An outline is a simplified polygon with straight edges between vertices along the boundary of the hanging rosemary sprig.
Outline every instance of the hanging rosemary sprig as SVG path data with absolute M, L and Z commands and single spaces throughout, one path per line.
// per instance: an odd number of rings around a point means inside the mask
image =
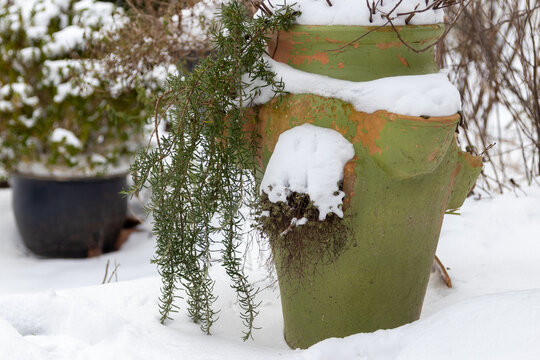
M 132 167 L 134 182 L 133 193 L 144 187 L 151 187 L 152 195 L 148 208 L 153 214 L 153 230 L 157 237 L 157 246 L 154 261 L 158 266 L 162 281 L 160 304 L 161 322 L 165 321 L 178 309 L 175 303 L 182 288 L 187 298 L 188 314 L 208 334 L 217 314 L 213 306 L 216 297 L 213 292 L 214 281 L 210 275 L 211 259 L 215 250 L 221 254 L 222 262 L 236 292 L 241 311 L 241 317 L 246 327 L 243 339 L 251 338 L 258 304 L 254 298 L 258 291 L 249 281 L 243 267 L 243 255 L 241 249 L 243 221 L 240 209 L 251 201 L 255 193 L 254 173 L 257 169 L 256 154 L 256 133 L 247 129 L 249 103 L 262 87 L 270 87 L 277 94 L 283 93 L 283 84 L 276 80 L 262 56 L 266 51 L 266 35 L 281 29 L 287 30 L 293 23 L 297 15 L 290 7 L 276 8 L 272 14 L 250 20 L 246 8 L 235 0 L 220 8 L 217 25 L 212 30 L 213 55 L 203 60 L 187 77 L 173 77 L 169 79 L 169 90 L 160 102 L 165 105 L 165 110 L 156 115 L 155 134 L 159 144 L 141 153 Z M 166 114 L 170 119 L 170 131 L 164 134 L 158 133 L 159 119 Z M 219 235 L 221 244 L 214 244 L 215 235 Z

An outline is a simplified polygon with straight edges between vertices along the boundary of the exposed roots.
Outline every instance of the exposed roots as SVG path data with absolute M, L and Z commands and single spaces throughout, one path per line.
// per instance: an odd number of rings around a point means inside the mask
M 347 224 L 347 221 L 332 213 L 328 214 L 324 221 L 319 221 L 319 211 L 307 194 L 292 193 L 287 199 L 287 203 L 282 202 L 274 203 L 270 202 L 267 195 L 263 193 L 259 201 L 256 219 L 258 228 L 268 240 L 272 249 L 274 262 L 279 273 L 292 277 L 302 277 L 311 274 L 316 271 L 318 264 L 322 263 L 326 264 L 334 262 L 343 252 L 347 246 L 347 241 L 350 237 L 351 231 Z

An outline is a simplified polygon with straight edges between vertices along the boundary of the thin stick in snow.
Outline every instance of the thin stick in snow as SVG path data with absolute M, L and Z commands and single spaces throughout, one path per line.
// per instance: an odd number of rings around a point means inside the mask
M 442 277 L 444 281 L 448 288 L 452 288 L 452 282 L 450 277 L 447 271 L 442 263 L 439 258 L 435 255 L 435 261 Z

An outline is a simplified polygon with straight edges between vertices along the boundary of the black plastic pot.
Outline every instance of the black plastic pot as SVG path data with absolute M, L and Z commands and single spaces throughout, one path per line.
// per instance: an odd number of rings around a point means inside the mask
M 125 219 L 127 208 L 127 198 L 119 193 L 126 188 L 126 176 L 61 180 L 35 177 L 18 174 L 12 174 L 10 178 L 13 191 L 13 205 L 15 217 L 23 241 L 29 249 L 38 255 L 49 257 L 59 257 L 80 258 L 113 250 Z

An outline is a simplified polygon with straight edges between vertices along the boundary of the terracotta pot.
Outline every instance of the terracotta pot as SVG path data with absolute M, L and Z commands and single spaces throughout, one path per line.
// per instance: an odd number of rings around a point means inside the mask
M 281 32 L 273 37 L 269 45 L 269 52 L 275 60 L 289 65 L 300 70 L 328 76 L 339 79 L 353 81 L 367 81 L 385 77 L 407 75 L 418 75 L 438 72 L 438 67 L 435 61 L 433 47 L 427 51 L 417 53 L 403 44 L 397 36 L 395 31 L 390 27 L 344 26 L 317 26 L 295 25 L 287 32 Z M 440 24 L 415 26 L 397 26 L 396 30 L 409 46 L 416 49 L 421 49 L 437 41 L 444 31 L 444 25 Z M 352 42 L 360 37 L 360 41 Z
M 461 206 L 481 170 L 481 159 L 459 151 L 454 134 L 460 118 L 458 114 L 442 117 L 408 116 L 381 111 L 366 113 L 357 111 L 349 104 L 334 98 L 325 98 L 312 94 L 286 95 L 262 106 L 258 114 L 262 151 L 263 167 L 267 164 L 279 136 L 285 130 L 306 123 L 337 130 L 354 145 L 356 156 L 346 165 L 343 189 L 347 195 L 344 201 L 345 222 L 352 231 L 345 250 L 337 259 L 318 261 L 304 272 L 309 276 L 291 276 L 285 273 L 283 261 L 288 250 L 286 246 L 273 245 L 274 256 L 280 287 L 285 327 L 285 339 L 291 347 L 306 348 L 323 339 L 396 327 L 413 321 L 419 318 L 445 210 Z M 366 48 L 349 46 L 339 52 L 310 58 L 338 40 L 346 42 L 357 34 L 348 27 L 330 27 L 328 36 L 320 27 L 295 27 L 290 34 L 280 34 L 276 58 L 302 70 L 350 80 L 368 80 L 381 76 L 420 74 L 437 70 L 432 52 L 428 57 L 415 53 L 398 44 L 399 39 L 387 29 L 372 33 L 366 37 Z M 402 32 L 421 28 L 427 37 L 416 39 L 418 45 L 434 40 L 432 30 L 441 33 L 441 26 L 403 27 Z M 346 28 L 346 35 L 339 35 L 340 28 Z M 371 58 L 364 64 L 367 52 Z M 284 244 L 288 242 L 271 241 L 275 244 Z M 374 33 L 376 39 L 367 41 Z M 281 40 L 290 45 L 282 46 Z M 384 36 L 384 42 L 377 40 Z

